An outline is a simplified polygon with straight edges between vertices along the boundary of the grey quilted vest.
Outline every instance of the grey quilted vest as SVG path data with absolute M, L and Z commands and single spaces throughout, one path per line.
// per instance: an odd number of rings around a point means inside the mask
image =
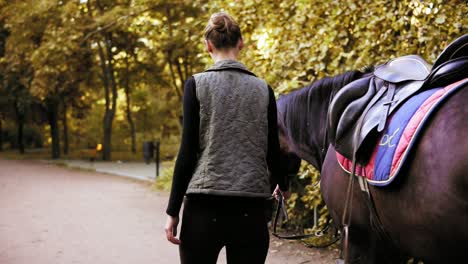
M 225 60 L 216 63 L 206 71 L 194 75 L 196 86 L 196 95 L 200 105 L 200 129 L 199 136 L 200 148 L 197 165 L 188 187 L 187 194 L 199 193 L 229 196 L 258 197 L 270 197 L 270 184 L 266 161 L 268 140 L 268 114 L 269 94 L 266 82 L 258 78 L 247 70 L 245 66 L 239 62 L 231 60 Z

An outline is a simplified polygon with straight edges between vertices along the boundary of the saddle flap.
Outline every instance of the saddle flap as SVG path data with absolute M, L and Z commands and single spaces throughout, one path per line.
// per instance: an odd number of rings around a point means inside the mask
M 374 74 L 377 77 L 385 81 L 393 83 L 398 83 L 406 81 L 418 81 L 425 80 L 430 73 L 431 67 L 426 61 L 419 56 L 415 55 L 408 55 L 391 60 L 375 69 Z
M 350 83 L 341 89 L 334 97 L 330 105 L 328 114 L 329 118 L 328 123 L 330 139 L 333 142 L 342 136 L 343 132 L 349 129 L 349 126 L 356 122 L 359 117 L 359 114 L 370 99 L 369 91 L 370 92 L 368 88 L 371 77 L 366 78 L 361 78 Z M 361 102 L 359 106 L 354 102 Z M 347 111 L 346 115 L 342 114 Z

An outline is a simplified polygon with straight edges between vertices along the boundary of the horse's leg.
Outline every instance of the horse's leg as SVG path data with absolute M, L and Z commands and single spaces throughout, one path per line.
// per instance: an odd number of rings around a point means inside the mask
M 347 256 L 348 263 L 355 264 L 396 264 L 405 263 L 406 258 L 386 242 L 378 238 L 374 232 L 373 233 L 369 226 L 359 226 L 356 224 L 350 224 L 349 233 L 348 248 L 342 250 L 348 251 L 343 255 Z
M 349 232 L 348 262 L 354 264 L 401 264 L 406 263 L 407 258 L 403 255 L 387 241 L 380 239 L 374 231 L 368 226 L 359 226 L 355 224 L 350 226 Z
M 366 205 L 363 194 L 356 182 L 353 191 L 353 202 L 349 209 L 353 211 L 349 228 L 349 245 L 347 249 L 349 263 L 370 264 L 379 263 L 386 264 L 404 263 L 404 257 L 394 248 L 390 246 L 388 242 L 385 242 L 377 237 L 376 233 L 371 229 L 370 220 L 370 213 Z M 346 191 L 348 183 L 349 175 L 342 170 L 337 161 L 334 149 L 330 146 L 322 169 L 321 180 L 321 189 L 324 200 L 328 206 L 330 214 L 338 227 L 342 221 L 342 216 L 346 200 Z

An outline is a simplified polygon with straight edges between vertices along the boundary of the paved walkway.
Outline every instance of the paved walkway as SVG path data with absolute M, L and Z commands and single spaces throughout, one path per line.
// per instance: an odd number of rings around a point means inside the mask
M 165 220 L 165 208 L 168 197 L 167 193 L 154 192 L 150 187 L 150 183 L 88 171 L 69 169 L 41 162 L 0 160 L 0 264 L 7 264 L 127 264 L 131 263 L 146 264 L 179 264 L 177 247 L 167 242 L 163 231 Z M 299 244 L 271 239 L 267 264 L 299 264 L 312 263 L 319 264 L 332 263 L 337 252 L 326 250 L 310 250 Z M 225 263 L 225 255 L 221 254 L 218 263 Z

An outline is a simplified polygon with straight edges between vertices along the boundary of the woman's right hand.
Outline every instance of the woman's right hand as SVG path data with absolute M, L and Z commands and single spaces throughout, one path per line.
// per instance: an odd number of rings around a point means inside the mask
M 178 216 L 176 217 L 168 215 L 167 218 L 165 227 L 165 231 L 167 240 L 174 244 L 179 245 L 180 245 L 181 241 L 180 240 L 176 238 L 177 232 L 177 227 L 179 222 L 179 218 Z

